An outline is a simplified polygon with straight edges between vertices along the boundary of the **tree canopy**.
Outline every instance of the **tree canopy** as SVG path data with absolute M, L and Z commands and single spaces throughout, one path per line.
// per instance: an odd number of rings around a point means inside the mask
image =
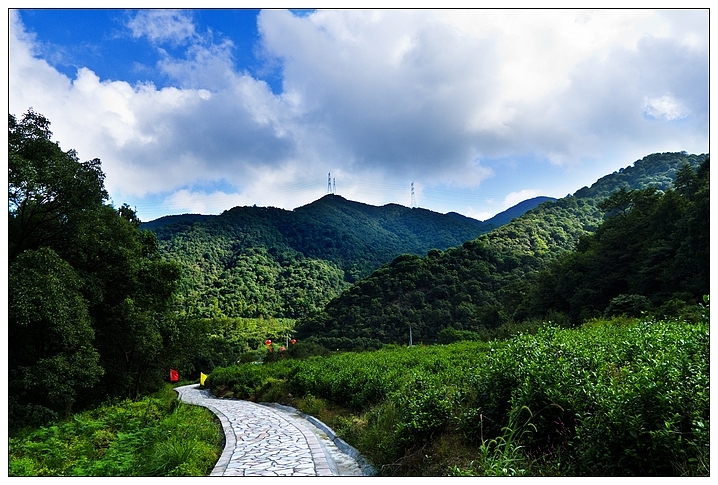
M 628 190 L 621 188 L 598 205 L 605 213 L 605 220 L 594 233 L 582 237 L 575 252 L 561 256 L 539 275 L 538 281 L 526 303 L 533 306 L 532 313 L 543 314 L 549 309 L 566 313 L 575 322 L 602 315 L 623 314 L 639 316 L 641 311 L 663 307 L 661 311 L 670 313 L 672 306 L 698 301 L 709 292 L 709 158 L 696 170 L 686 162 L 677 173 L 675 187 L 664 192 L 651 188 Z
M 679 153 L 663 153 L 648 156 L 627 168 L 601 178 L 593 185 L 554 202 L 546 202 L 507 224 L 460 246 L 442 251 L 431 251 L 424 257 L 409 255 L 401 256 L 359 281 L 319 312 L 300 320 L 297 334 L 299 338 L 331 343 L 344 338 L 351 349 L 351 339 L 376 339 L 383 343 L 408 342 L 410 330 L 414 341 L 436 342 L 441 337 L 467 331 L 479 336 L 504 325 L 560 314 L 574 323 L 607 310 L 613 298 L 621 296 L 614 304 L 615 309 L 625 299 L 658 307 L 671 299 L 696 303 L 708 292 L 708 156 Z
M 20 118 L 9 115 L 8 189 L 9 233 L 9 305 L 8 318 L 11 427 L 45 420 L 60 413 L 69 413 L 73 406 L 103 401 L 110 397 L 134 397 L 160 385 L 172 358 L 172 338 L 177 332 L 177 323 L 170 310 L 180 273 L 179 266 L 160 257 L 156 238 L 152 232 L 139 230 L 140 223 L 133 210 L 125 205 L 117 209 L 109 205 L 99 158 L 80 163 L 75 150 L 63 151 L 52 138 L 49 120 L 31 109 Z

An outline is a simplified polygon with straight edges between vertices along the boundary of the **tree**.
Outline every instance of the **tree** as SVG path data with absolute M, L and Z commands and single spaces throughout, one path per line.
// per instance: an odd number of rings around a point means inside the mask
M 99 365 L 99 355 L 92 345 L 94 333 L 85 301 L 80 292 L 82 281 L 70 265 L 59 257 L 51 248 L 41 248 L 37 250 L 26 250 L 15 259 L 9 269 L 9 303 L 8 354 L 10 385 L 11 392 L 17 399 L 11 412 L 28 420 L 27 412 L 34 407 L 46 408 L 54 413 L 63 412 L 68 416 L 79 392 L 93 386 L 104 372 Z
M 74 150 L 64 151 L 51 139 L 50 122 L 30 109 L 20 120 L 9 114 L 8 192 L 9 234 L 9 302 L 8 334 L 11 338 L 9 365 L 15 381 L 10 387 L 11 417 L 22 420 L 32 413 L 47 418 L 60 411 L 69 413 L 73 404 L 84 405 L 101 402 L 110 397 L 138 397 L 141 393 L 155 390 L 163 380 L 170 355 L 166 352 L 170 341 L 181 339 L 170 306 L 180 277 L 179 265 L 160 258 L 156 235 L 139 229 L 141 223 L 134 210 L 125 204 L 118 209 L 108 205 L 100 159 L 80 162 Z
M 679 300 L 696 305 L 709 291 L 709 195 L 708 184 L 709 162 L 707 158 L 697 174 L 686 164 L 679 170 L 674 189 L 670 188 L 663 193 L 653 187 L 637 190 L 618 190 L 599 205 L 606 213 L 606 219 L 594 233 L 583 237 L 574 252 L 564 254 L 555 261 L 537 278 L 529 299 L 536 317 L 551 310 L 566 312 L 574 323 L 599 315 L 625 314 L 634 316 L 648 310 L 659 311 L 659 307 Z
M 8 194 L 9 206 L 9 260 L 11 261 L 24 250 L 59 244 L 67 241 L 73 230 L 74 216 L 89 208 L 101 206 L 108 196 L 104 188 L 104 175 L 101 170 L 99 158 L 80 163 L 75 150 L 63 152 L 58 143 L 52 141 L 48 119 L 30 109 L 20 120 L 9 114 Z

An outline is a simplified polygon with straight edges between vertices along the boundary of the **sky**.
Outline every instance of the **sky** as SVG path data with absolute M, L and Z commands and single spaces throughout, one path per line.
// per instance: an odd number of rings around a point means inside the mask
M 8 11 L 8 112 L 20 118 L 29 108 L 49 118 L 54 138 L 64 150 L 76 149 L 80 160 L 101 159 L 106 188 L 115 207 L 127 202 L 143 221 L 181 213 L 217 214 L 236 206 L 271 206 L 292 210 L 332 193 L 372 205 L 394 203 L 485 220 L 527 198 L 539 196 L 563 197 L 654 152 L 680 151 L 698 154 L 709 152 L 709 10 L 614 9 L 348 9 L 344 10 L 166 9 L 21 9 Z

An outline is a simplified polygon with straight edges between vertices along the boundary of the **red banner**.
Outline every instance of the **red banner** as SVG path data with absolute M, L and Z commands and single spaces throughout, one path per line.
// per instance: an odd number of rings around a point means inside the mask
M 175 369 L 170 369 L 170 381 L 171 383 L 175 383 L 179 381 L 179 375 L 178 371 L 174 370 Z

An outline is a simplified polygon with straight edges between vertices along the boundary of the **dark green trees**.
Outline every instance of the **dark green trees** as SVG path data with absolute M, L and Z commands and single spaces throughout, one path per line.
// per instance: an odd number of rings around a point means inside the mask
M 104 188 L 104 175 L 100 168 L 100 161 L 96 159 L 86 162 L 79 162 L 74 151 L 63 152 L 57 143 L 51 142 L 50 122 L 41 115 L 30 110 L 19 120 L 10 114 L 8 139 L 9 256 L 10 262 L 25 249 L 36 249 L 42 246 L 66 247 L 74 233 L 78 231 L 77 218 L 85 209 L 101 206 L 108 196 Z
M 12 399 L 26 404 L 26 410 L 46 414 L 45 409 L 63 410 L 68 413 L 79 392 L 85 391 L 97 383 L 104 370 L 99 365 L 99 354 L 93 346 L 94 333 L 86 303 L 81 293 L 82 282 L 73 268 L 50 248 L 44 247 L 37 250 L 26 250 L 19 254 L 11 264 L 9 270 L 9 324 L 8 333 L 10 370 L 9 375 L 9 387 Z
M 545 319 L 566 323 L 569 317 L 574 323 L 600 314 L 641 310 L 669 304 L 680 306 L 688 302 L 700 302 L 703 295 L 708 293 L 709 249 L 708 156 L 680 153 L 661 153 L 648 156 L 631 166 L 604 177 L 569 196 L 543 204 L 499 228 L 455 248 L 429 252 L 426 257 L 401 256 L 350 287 L 318 313 L 299 320 L 297 337 L 321 342 L 336 339 L 377 339 L 384 343 L 407 342 L 411 323 L 414 341 L 432 342 L 464 330 L 477 335 L 498 335 L 505 327 Z
M 134 211 L 123 205 L 118 211 L 108 203 L 99 159 L 81 163 L 73 150 L 65 152 L 52 140 L 48 119 L 30 110 L 20 119 L 9 115 L 8 188 L 8 259 L 9 263 L 8 312 L 8 346 L 10 410 L 11 427 L 42 420 L 60 413 L 69 413 L 73 405 L 102 401 L 111 396 L 133 397 L 161 382 L 165 374 L 168 345 L 174 331 L 169 305 L 179 277 L 179 267 L 159 258 L 156 239 L 152 233 L 141 231 Z
M 618 314 L 637 316 L 643 311 L 664 307 L 662 312 L 670 311 L 671 307 L 700 302 L 709 292 L 709 158 L 695 171 L 688 163 L 682 166 L 676 176 L 675 188 L 662 192 L 652 188 L 637 190 L 620 189 L 598 205 L 605 213 L 605 220 L 595 233 L 582 238 L 575 252 L 562 256 L 543 273 L 533 291 L 533 312 L 540 315 L 550 309 L 568 314 L 573 322 L 577 322 L 596 316 Z

